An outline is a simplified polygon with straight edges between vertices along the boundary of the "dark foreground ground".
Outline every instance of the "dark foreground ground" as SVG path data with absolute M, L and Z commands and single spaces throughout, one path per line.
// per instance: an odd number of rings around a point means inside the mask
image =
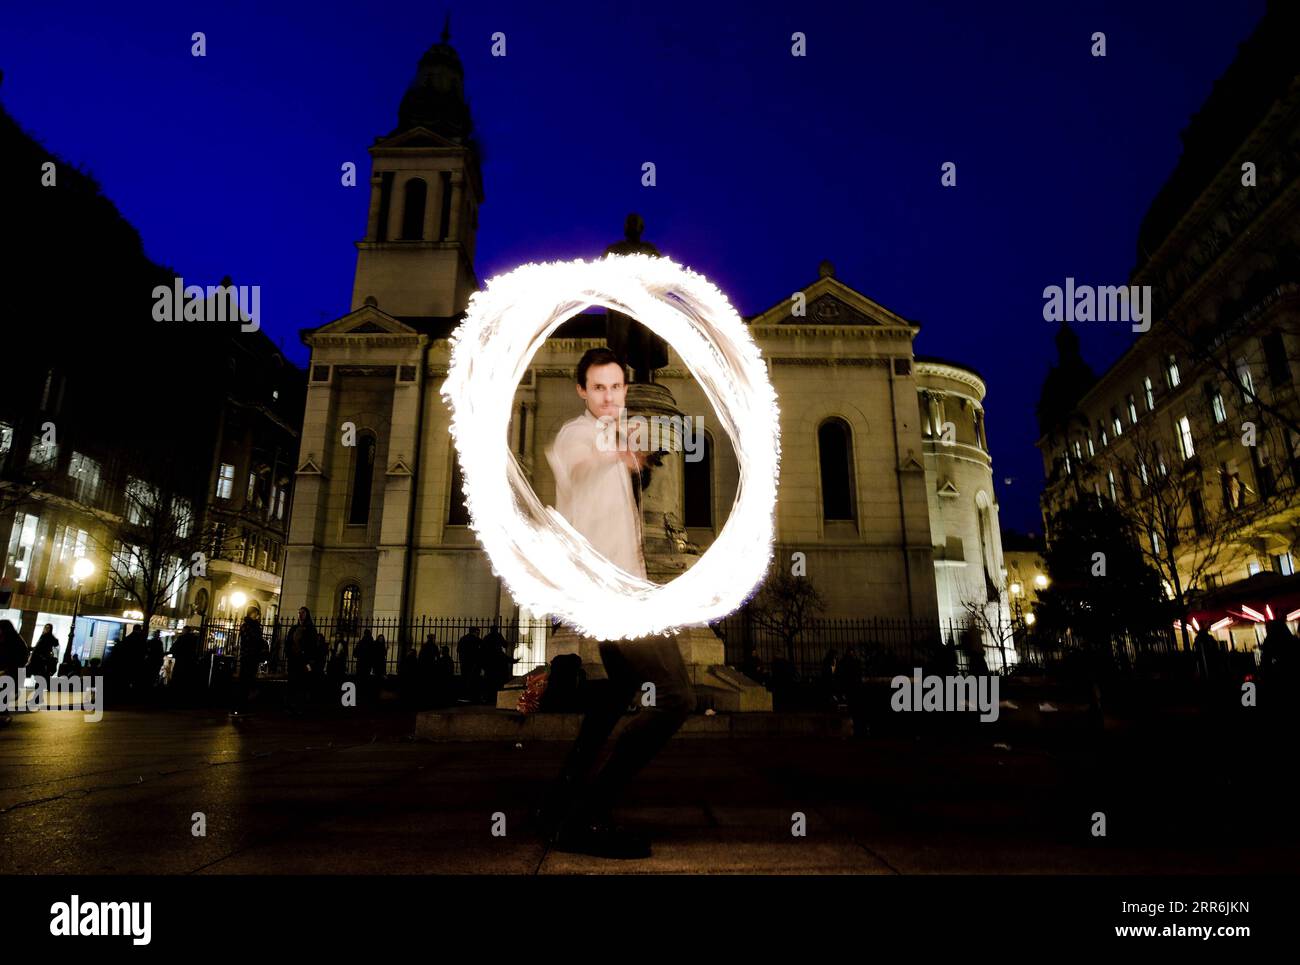
M 566 752 L 564 743 L 429 743 L 412 741 L 413 715 L 388 708 L 322 717 L 290 718 L 271 710 L 237 722 L 203 710 L 116 709 L 92 726 L 68 711 L 25 714 L 0 731 L 0 874 L 438 873 L 697 872 L 818 873 L 1295 873 L 1300 855 L 1288 785 L 1294 769 L 1294 744 L 1277 757 L 1270 749 L 1281 737 L 1261 728 L 1231 735 L 1196 715 L 1171 714 L 1140 728 L 1110 728 L 1099 747 L 1057 734 L 1028 734 L 1004 749 L 981 730 L 832 740 L 678 738 L 640 775 L 619 817 L 652 833 L 656 855 L 645 861 L 609 861 L 554 852 L 535 837 L 527 815 Z M 1093 836 L 1096 811 L 1105 813 L 1106 836 Z M 806 834 L 792 834 L 798 812 L 805 816 Z M 199 813 L 206 819 L 206 834 L 194 835 Z

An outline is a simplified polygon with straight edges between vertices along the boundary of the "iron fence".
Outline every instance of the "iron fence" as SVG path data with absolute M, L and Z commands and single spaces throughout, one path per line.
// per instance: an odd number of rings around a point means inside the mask
M 774 674 L 805 680 L 819 679 L 848 659 L 855 661 L 865 677 L 910 674 L 917 666 L 928 672 L 1056 673 L 1099 659 L 1107 672 L 1143 674 L 1192 670 L 1198 655 L 1182 649 L 1171 630 L 1142 637 L 1118 635 L 1110 641 L 1109 653 L 1087 652 L 1077 641 L 1027 633 L 1007 640 L 994 640 L 976 624 L 962 621 L 919 621 L 889 618 L 868 618 L 810 621 L 792 635 L 735 613 L 711 626 L 723 641 L 727 665 L 753 671 L 759 679 L 770 680 Z M 398 675 L 403 655 L 414 649 L 417 660 L 426 646 L 446 651 L 458 676 L 464 672 L 461 642 L 474 628 L 480 641 L 489 640 L 494 623 L 491 617 L 423 617 L 350 621 L 327 617 L 314 622 L 325 644 L 324 658 L 341 661 L 343 673 L 357 673 L 357 645 L 367 636 L 382 643 L 383 674 Z M 496 652 L 510 659 L 510 673 L 520 676 L 542 665 L 546 649 L 536 643 L 548 639 L 555 625 L 548 620 L 496 620 Z M 209 619 L 200 628 L 200 653 L 239 657 L 239 624 L 233 621 Z M 261 626 L 268 672 L 286 671 L 286 640 L 297 618 L 278 618 Z
M 413 649 L 417 660 L 425 646 L 435 647 L 439 653 L 446 648 L 457 675 L 463 674 L 461 640 L 477 629 L 479 641 L 496 642 L 498 652 L 512 659 L 512 674 L 523 675 L 542 663 L 534 658 L 532 642 L 538 634 L 549 634 L 551 621 L 523 620 L 500 620 L 495 624 L 502 640 L 495 641 L 491 633 L 495 622 L 489 617 L 422 617 L 413 619 L 397 618 L 353 621 L 336 618 L 323 618 L 312 622 L 325 643 L 325 659 L 339 659 L 345 674 L 357 673 L 357 644 L 368 637 L 382 645 L 382 657 L 378 657 L 386 675 L 398 675 L 403 655 Z M 200 629 L 202 653 L 238 657 L 240 649 L 240 623 L 235 620 L 207 620 Z M 277 673 L 286 670 L 286 645 L 289 632 L 297 622 L 296 617 L 282 617 L 260 625 L 268 672 Z

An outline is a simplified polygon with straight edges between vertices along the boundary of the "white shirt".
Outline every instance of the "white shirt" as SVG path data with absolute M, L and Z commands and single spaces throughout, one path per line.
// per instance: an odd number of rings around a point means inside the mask
M 642 579 L 647 578 L 642 548 L 641 516 L 634 499 L 630 470 L 615 447 L 617 440 L 617 421 L 612 419 L 599 420 L 585 407 L 583 414 L 565 423 L 545 452 L 556 480 L 556 508 L 577 531 L 587 538 L 594 548 L 616 565 Z M 597 437 L 602 434 L 606 436 L 605 451 L 598 446 Z

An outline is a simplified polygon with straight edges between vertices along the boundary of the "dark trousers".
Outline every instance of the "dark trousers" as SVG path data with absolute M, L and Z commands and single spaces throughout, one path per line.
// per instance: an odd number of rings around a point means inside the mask
M 605 820 L 629 780 L 654 757 L 695 710 L 696 699 L 688 671 L 675 640 L 660 636 L 631 641 L 602 641 L 598 647 L 608 680 L 589 682 L 586 712 L 577 738 L 560 773 L 558 792 L 564 800 L 561 806 L 571 818 Z M 620 735 L 606 764 L 590 783 L 586 780 L 608 736 L 634 700 L 637 710 Z M 645 684 L 654 684 L 652 692 Z

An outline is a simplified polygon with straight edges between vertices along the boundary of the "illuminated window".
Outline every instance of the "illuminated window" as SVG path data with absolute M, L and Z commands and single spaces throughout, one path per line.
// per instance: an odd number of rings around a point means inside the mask
M 1237 376 L 1243 402 L 1253 401 L 1255 389 L 1249 363 L 1244 359 L 1237 359 Z
M 359 620 L 361 601 L 361 590 L 358 584 L 353 583 L 344 586 L 340 592 L 339 601 L 339 619 L 340 627 L 355 631 Z
M 1189 459 L 1195 454 L 1195 451 L 1188 417 L 1184 416 L 1178 420 L 1178 436 L 1181 452 L 1184 460 Z
M 222 463 L 220 467 L 216 493 L 217 498 L 227 500 L 232 499 L 234 474 L 235 468 L 233 464 Z
M 1155 406 L 1153 385 L 1152 380 L 1148 377 L 1144 377 L 1144 395 L 1147 411 L 1153 411 Z
M 35 546 L 37 542 L 37 528 L 40 521 L 38 516 L 26 513 L 19 512 L 14 516 L 8 550 L 8 569 L 13 572 L 15 581 L 21 583 L 33 578 L 30 570 Z
M 1209 398 L 1215 424 L 1221 424 L 1226 421 L 1226 410 L 1221 393 L 1217 386 L 1208 386 L 1209 394 Z
M 97 495 L 99 490 L 101 473 L 101 467 L 99 462 L 86 456 L 81 453 L 74 451 L 71 456 L 68 469 L 68 475 L 74 479 L 74 497 L 77 501 L 85 503 L 93 501 Z

